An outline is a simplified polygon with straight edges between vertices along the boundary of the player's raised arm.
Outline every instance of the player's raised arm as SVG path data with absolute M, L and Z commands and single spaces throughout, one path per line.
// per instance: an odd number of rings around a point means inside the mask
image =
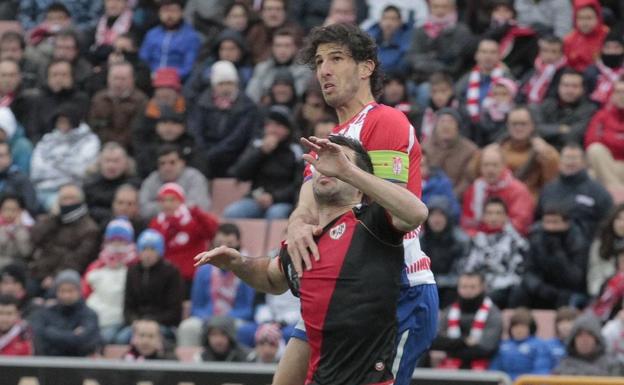
M 238 277 L 253 288 L 259 291 L 271 294 L 281 294 L 288 290 L 288 286 L 286 278 L 279 266 L 279 261 L 277 258 L 261 257 L 253 258 L 245 257 L 237 250 L 225 246 L 221 246 L 206 252 L 201 253 L 194 257 L 195 262 L 195 266 L 210 264 L 225 270 L 231 271 Z

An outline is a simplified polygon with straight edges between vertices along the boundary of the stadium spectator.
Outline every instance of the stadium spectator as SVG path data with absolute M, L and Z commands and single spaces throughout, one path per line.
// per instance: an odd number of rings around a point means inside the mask
M 529 309 L 525 308 L 517 308 L 512 314 L 509 325 L 509 338 L 502 342 L 498 352 L 490 364 L 489 370 L 499 370 L 504 372 L 510 376 L 514 382 L 519 375 L 531 374 L 541 375 L 549 374 L 551 370 L 550 363 L 550 358 L 546 343 L 535 335 L 537 327 L 536 323 Z
M 464 193 L 461 221 L 462 228 L 472 237 L 478 231 L 478 227 L 483 215 L 483 206 L 487 198 L 494 196 L 500 197 L 508 207 L 508 216 L 512 225 L 522 235 L 527 235 L 533 222 L 534 199 L 526 185 L 514 177 L 510 170 L 506 168 L 505 158 L 500 146 L 494 144 L 486 147 L 482 150 L 480 161 L 480 175 Z
M 108 69 L 108 75 L 107 88 L 96 93 L 92 98 L 88 121 L 92 129 L 98 136 L 103 144 L 112 140 L 130 151 L 131 145 L 131 133 L 129 129 L 134 121 L 145 108 L 147 101 L 146 95 L 135 87 L 134 70 L 132 64 L 123 62 L 110 65 Z
M 15 31 L 5 31 L 0 37 L 0 61 L 7 60 L 15 62 L 18 65 L 20 77 L 19 76 L 20 81 L 15 83 L 17 85 L 23 85 L 25 89 L 36 86 L 38 74 L 38 70 L 37 63 L 26 55 L 26 43 L 22 33 Z
M 32 334 L 29 326 L 21 319 L 21 315 L 19 307 L 19 301 L 14 297 L 0 294 L 0 356 L 29 356 L 33 355 L 33 347 Z
M 554 202 L 543 208 L 541 220 L 535 227 L 529 238 L 530 246 L 521 287 L 512 295 L 511 302 L 517 305 L 538 308 L 555 309 L 562 306 L 573 306 L 582 307 L 587 298 L 585 294 L 588 253 L 588 243 L 579 227 L 571 219 L 569 214 L 570 210 L 562 202 Z
M 10 59 L 3 59 L 0 51 L 0 107 L 10 108 L 16 119 L 22 124 L 27 122 L 27 116 L 29 109 L 31 98 L 26 96 L 24 92 L 23 78 L 23 74 L 16 62 Z M 1 38 L 0 39 L 0 50 L 2 45 Z
M 546 98 L 552 97 L 556 96 L 560 77 L 567 64 L 567 59 L 563 54 L 563 42 L 560 38 L 553 35 L 546 35 L 538 39 L 538 54 L 533 63 L 533 66 L 520 81 L 521 85 L 518 97 L 518 101 L 529 104 L 539 104 Z
M 280 348 L 283 349 L 284 345 L 282 338 L 282 332 L 277 324 L 266 323 L 259 327 L 255 334 L 255 348 L 247 357 L 247 362 L 266 363 L 278 363 L 280 356 Z
M 217 218 L 205 212 L 195 205 L 187 205 L 184 189 L 176 183 L 164 183 L 157 192 L 158 196 L 159 212 L 150 222 L 149 227 L 156 230 L 164 237 L 166 246 L 164 258 L 172 263 L 179 271 L 185 283 L 185 299 L 189 298 L 195 269 L 193 257 L 204 251 L 214 238 L 218 225 Z
M 413 33 L 411 46 L 408 52 L 408 57 L 411 67 L 411 71 L 418 82 L 426 81 L 434 72 L 443 71 L 449 72 L 455 78 L 460 76 L 465 65 L 465 60 L 473 44 L 473 37 L 471 32 L 465 24 L 457 21 L 457 9 L 453 0 L 433 0 L 428 2 L 430 11 L 424 24 L 416 29 Z
M 73 78 L 77 89 L 84 91 L 87 83 L 92 74 L 92 67 L 88 60 L 81 55 L 80 48 L 80 38 L 77 31 L 70 29 L 62 30 L 55 34 L 51 58 L 44 63 L 40 69 L 40 84 L 45 84 L 46 76 L 50 74 L 46 71 L 50 62 L 61 60 L 71 63 Z
M 134 230 L 130 222 L 123 217 L 112 220 L 106 227 L 100 252 L 97 259 L 88 267 L 83 277 L 83 294 L 86 299 L 86 303 L 98 316 L 101 337 L 103 344 L 110 344 L 123 324 L 124 296 L 128 265 L 137 261 L 136 247 L 134 241 Z
M 297 107 L 298 99 L 295 87 L 295 80 L 289 70 L 284 68 L 280 68 L 276 72 L 271 85 L 266 94 L 260 99 L 259 106 L 267 108 L 277 105 L 284 106 L 290 110 L 294 110 Z
M 542 35 L 549 34 L 553 34 L 561 39 L 568 34 L 572 28 L 572 7 L 570 3 L 565 1 L 563 2 L 555 0 L 541 0 L 537 2 L 529 0 L 514 0 L 514 6 L 518 15 L 518 22 L 524 25 L 530 26 Z
M 202 362 L 245 362 L 249 353 L 245 348 L 240 345 L 236 339 L 235 326 L 235 320 L 226 316 L 214 316 L 208 322 L 203 329 L 202 336 L 202 351 L 195 357 L 195 361 Z
M 30 178 L 35 187 L 40 203 L 46 210 L 50 210 L 61 186 L 68 183 L 82 183 L 86 176 L 87 170 L 96 163 L 100 147 L 100 141 L 87 124 L 81 121 L 82 110 L 81 112 L 76 105 L 64 104 L 59 107 L 53 116 L 54 130 L 46 135 L 39 141 L 34 149 L 31 162 L 31 173 Z
M 593 115 L 597 109 L 595 104 L 591 103 L 585 95 L 583 77 L 580 73 L 571 69 L 565 69 L 559 72 L 558 86 L 555 96 L 547 98 L 531 107 L 539 136 L 558 149 L 562 148 L 567 142 L 576 142 L 581 144 L 588 125 Z
M 23 200 L 17 195 L 4 193 L 0 199 L 0 268 L 13 263 L 17 263 L 25 265 L 32 252 L 32 245 L 30 233 L 31 228 L 34 221 L 25 211 Z
M 243 282 L 230 271 L 222 270 L 211 265 L 206 265 L 198 268 L 194 276 L 191 297 L 191 316 L 180 324 L 178 332 L 178 346 L 201 346 L 202 326 L 212 318 L 216 316 L 227 316 L 233 318 L 240 327 L 252 320 L 255 293 L 253 289 Z M 215 248 L 224 245 L 240 251 L 240 229 L 235 225 L 226 223 L 219 226 L 214 237 L 212 246 Z
M 456 299 L 459 274 L 461 264 L 470 251 L 470 239 L 459 227 L 454 221 L 448 200 L 443 196 L 434 196 L 428 202 L 429 216 L 423 227 L 423 231 L 420 236 L 420 244 L 423 251 L 431 260 L 431 270 L 435 274 L 439 297 L 440 309 L 446 308 Z
M 603 327 L 601 333 L 605 342 L 607 355 L 616 358 L 621 367 L 624 363 L 624 310 L 620 310 L 616 317 L 606 323 Z
M 327 26 L 334 24 L 342 23 L 347 24 L 351 24 L 355 25 L 357 20 L 357 13 L 356 4 L 354 0 L 331 0 L 328 13 L 322 25 Z
M 33 28 L 42 21 L 42 16 L 52 4 L 59 3 L 63 5 L 71 16 L 74 21 L 81 30 L 87 30 L 95 27 L 98 19 L 102 13 L 102 0 L 80 0 L 76 1 L 70 0 L 21 0 L 20 3 L 18 18 L 24 29 L 29 30 Z
M 252 180 L 251 191 L 248 196 L 226 207 L 223 213 L 224 218 L 253 218 L 280 219 L 287 218 L 292 211 L 303 169 L 301 157 L 303 152 L 299 145 L 292 143 L 293 123 L 288 109 L 282 106 L 272 106 L 264 123 L 264 134 L 262 138 L 253 141 L 242 154 L 235 164 L 230 167 L 228 173 L 240 180 Z
M 99 19 L 95 28 L 94 38 L 94 42 L 90 50 L 96 62 L 105 61 L 108 55 L 113 48 L 114 43 L 117 38 L 131 31 L 133 19 L 133 12 L 128 0 L 104 0 L 104 14 L 100 13 Z
M 6 107 L 0 107 L 0 141 L 6 141 L 10 148 L 11 160 L 13 165 L 19 170 L 25 174 L 29 174 L 30 170 L 30 165 L 33 148 L 32 143 L 25 137 L 23 127 L 18 124 L 10 108 Z
M 593 64 L 600 53 L 603 42 L 610 29 L 603 23 L 601 6 L 598 0 L 574 0 L 574 14 L 573 18 L 574 22 L 574 27 L 572 31 L 564 37 L 564 52 L 568 60 L 568 65 L 574 69 L 581 72 L 585 71 L 589 66 Z
M 148 318 L 144 319 L 138 319 L 132 323 L 132 336 L 130 342 L 130 350 L 123 355 L 123 361 L 135 361 L 139 362 L 151 360 L 174 359 L 169 348 L 169 344 L 162 334 L 161 328 L 157 321 Z
M 227 29 L 231 29 L 237 31 L 243 35 L 246 36 L 253 22 L 254 15 L 248 4 L 244 1 L 236 0 L 225 7 L 223 14 L 224 16 L 223 23 Z
M 263 303 L 258 304 L 255 309 L 254 322 L 242 325 L 238 332 L 238 341 L 249 346 L 256 346 L 258 342 L 257 335 L 258 328 L 264 325 L 276 325 L 280 331 L 280 336 L 286 343 L 293 333 L 296 325 L 301 316 L 300 301 L 291 292 L 287 292 L 280 295 L 265 294 Z M 284 344 L 280 343 L 278 355 L 281 354 Z M 251 334 L 247 337 L 244 333 Z M 275 249 L 275 254 L 279 251 Z
M 55 47 L 54 42 L 57 33 L 71 29 L 75 27 L 72 21 L 70 11 L 61 3 L 57 2 L 51 4 L 46 8 L 44 17 L 42 22 L 33 28 L 28 30 L 26 38 L 28 45 L 26 51 L 26 56 L 30 58 L 38 66 L 37 81 L 39 85 L 43 79 L 40 73 L 42 68 L 44 67 L 52 56 Z
M 554 324 L 555 336 L 547 341 L 546 339 L 546 344 L 549 351 L 550 361 L 550 368 L 551 370 L 557 367 L 562 358 L 566 356 L 566 348 L 565 344 L 569 337 L 575 320 L 579 316 L 579 311 L 575 308 L 566 306 L 557 309 Z
M 495 40 L 484 38 L 480 42 L 476 51 L 475 56 L 476 65 L 456 83 L 456 93 L 462 106 L 466 108 L 471 121 L 475 123 L 479 121 L 481 111 L 484 101 L 489 93 L 494 80 L 503 77 L 511 77 L 509 71 L 501 61 L 500 48 L 499 44 Z
M 379 99 L 380 103 L 396 108 L 403 112 L 414 127 L 419 127 L 420 107 L 410 101 L 408 78 L 404 74 L 398 73 L 389 73 L 384 76 L 382 95 Z
M 600 224 L 607 216 L 613 204 L 611 196 L 605 188 L 590 177 L 587 172 L 584 152 L 581 146 L 575 141 L 564 146 L 561 152 L 559 168 L 559 176 L 551 182 L 545 185 L 539 197 L 536 213 L 540 218 L 543 208 L 553 203 L 565 203 L 569 208 L 570 217 L 581 229 L 586 240 L 592 240 Z
M 617 376 L 622 374 L 615 358 L 616 357 L 606 354 L 606 341 L 602 338 L 600 321 L 591 314 L 587 313 L 575 319 L 574 325 L 566 344 L 567 357 L 562 358 L 558 366 L 553 370 L 553 374 L 562 375 L 607 376 Z
M 50 132 L 55 128 L 54 115 L 58 108 L 65 104 L 69 104 L 82 115 L 89 108 L 89 100 L 86 94 L 75 87 L 75 78 L 70 62 L 63 60 L 53 61 L 48 65 L 47 72 L 47 82 L 45 86 L 33 96 L 31 105 L 36 107 L 39 113 L 35 114 L 29 113 L 24 122 L 20 122 L 25 126 L 27 136 L 35 143 L 39 141 L 43 135 Z
M 27 275 L 26 266 L 22 264 L 12 264 L 4 267 L 0 272 L 0 295 L 13 297 L 17 299 L 22 320 L 29 320 L 37 311 L 41 307 L 29 295 L 27 291 Z
M 197 104 L 189 117 L 188 124 L 189 130 L 195 137 L 206 163 L 208 178 L 225 177 L 227 169 L 236 161 L 253 136 L 260 132 L 262 120 L 258 108 L 250 98 L 239 90 L 237 71 L 233 64 L 227 61 L 219 61 L 213 65 L 211 75 L 211 88 L 207 89 L 198 97 Z
M 615 318 L 622 309 L 622 302 L 624 299 L 624 249 L 620 246 L 614 250 L 616 256 L 615 261 L 615 274 L 608 279 L 602 286 L 601 291 L 596 300 L 591 307 L 594 314 L 604 322 Z
M 312 73 L 308 67 L 295 61 L 298 47 L 295 32 L 289 29 L 280 29 L 274 32 L 270 48 L 271 56 L 265 60 L 255 65 L 252 76 L 244 91 L 254 102 L 259 103 L 263 96 L 267 95 L 274 81 L 276 75 L 280 69 L 287 69 L 291 74 L 295 81 L 295 88 L 298 96 L 302 96 L 310 80 Z
M 501 309 L 509 307 L 510 295 L 519 284 L 522 276 L 524 260 L 527 255 L 529 247 L 528 243 L 513 227 L 509 222 L 506 205 L 502 199 L 497 197 L 490 197 L 485 201 L 483 216 L 477 232 L 472 239 L 470 251 L 463 265 L 465 271 L 478 271 L 484 276 L 487 296 Z
M 39 221 L 33 226 L 31 235 L 34 247 L 30 271 L 38 286 L 45 290 L 52 288 L 54 274 L 65 269 L 72 269 L 82 273 L 97 253 L 97 249 L 100 239 L 100 231 L 97 225 L 88 213 L 83 191 L 78 185 L 68 184 L 60 187 L 56 203 L 52 214 Z
M 589 165 L 598 182 L 608 189 L 612 188 L 619 189 L 624 188 L 624 148 L 620 137 L 624 126 L 624 77 L 615 83 L 610 103 L 598 111 L 593 117 L 589 124 L 585 137 L 585 143 Z
M 190 206 L 197 206 L 201 209 L 207 211 L 210 205 L 208 182 L 204 176 L 197 169 L 187 166 L 181 149 L 174 145 L 166 144 L 159 148 L 157 157 L 158 161 L 158 169 L 154 171 L 143 181 L 140 191 L 140 208 L 142 217 L 146 220 L 149 220 L 157 215 L 160 210 L 158 193 L 160 188 L 167 183 L 175 183 L 181 186 L 185 193 L 187 204 Z
M 456 108 L 462 115 L 464 111 L 459 109 L 459 102 L 454 93 L 454 85 L 453 80 L 450 75 L 444 72 L 435 72 L 429 78 L 430 95 L 426 107 L 420 109 L 415 126 L 420 143 L 426 142 L 428 138 L 432 136 L 435 125 L 437 121 L 437 111 L 446 107 Z M 472 139 L 472 135 L 467 132 L 467 127 L 463 127 L 462 135 Z
M 112 204 L 112 213 L 111 218 L 120 217 L 125 217 L 130 221 L 137 234 L 142 232 L 147 226 L 146 220 L 145 222 L 140 215 L 139 204 L 139 191 L 133 184 L 124 184 L 119 186 L 115 192 Z
M 401 18 L 407 23 L 412 26 L 420 27 L 425 23 L 429 12 L 426 0 L 356 0 L 358 20 L 362 29 L 366 29 L 375 23 L 379 22 L 383 15 L 384 10 L 390 5 L 396 6 L 401 12 Z M 367 20 L 360 21 L 365 18 Z
M 148 229 L 141 233 L 137 241 L 137 250 L 139 254 L 139 262 L 129 267 L 126 279 L 124 301 L 124 322 L 125 326 L 115 337 L 116 344 L 127 344 L 131 339 L 133 323 L 140 319 L 149 318 L 159 323 L 164 336 L 169 339 L 173 338 L 173 329 L 179 324 L 182 312 L 183 286 L 179 270 L 163 259 L 165 251 L 165 242 L 163 236 L 155 230 Z
M 11 193 L 19 196 L 22 200 L 25 207 L 31 215 L 37 214 L 39 207 L 34 187 L 27 175 L 16 166 L 12 164 L 12 156 L 8 142 L 0 141 L 0 193 L 6 194 Z M 0 107 L 0 117 L 2 113 Z M 2 124 L 1 119 L 0 124 Z
M 469 176 L 467 175 L 469 162 L 476 154 L 478 150 L 477 146 L 470 140 L 462 136 L 460 133 L 461 126 L 463 122 L 460 114 L 456 109 L 449 107 L 439 109 L 436 113 L 437 117 L 434 129 L 431 137 L 424 143 L 423 147 L 427 154 L 427 159 L 431 167 L 438 167 L 445 172 L 453 184 L 455 193 L 458 197 L 465 191 L 470 182 Z
M 473 125 L 472 136 L 476 144 L 480 147 L 485 146 L 494 142 L 498 142 L 505 138 L 506 134 L 506 123 L 509 114 L 515 107 L 514 99 L 517 93 L 517 85 L 513 80 L 505 78 L 498 78 L 493 81 L 488 94 L 483 102 L 479 121 Z
M 338 126 L 338 122 L 335 116 L 325 116 L 316 123 L 313 128 L 312 135 L 318 138 L 327 139 L 330 135 L 334 127 Z M 301 135 L 306 137 L 311 135 Z
M 491 2 L 490 23 L 489 28 L 484 32 L 483 36 L 493 39 L 499 43 L 499 48 L 502 60 L 515 78 L 520 79 L 532 66 L 535 58 L 538 52 L 537 35 L 535 31 L 529 26 L 517 22 L 517 15 L 512 0 L 494 0 Z
M 381 67 L 385 72 L 406 74 L 409 70 L 409 66 L 406 55 L 410 47 L 411 37 L 413 33 L 411 25 L 402 19 L 400 9 L 393 5 L 389 5 L 384 8 L 380 21 L 367 30 L 368 34 L 374 39 L 378 47 L 378 54 Z
M 449 211 L 448 213 L 450 221 L 457 223 L 458 221 L 461 210 L 456 195 L 454 194 L 452 182 L 450 180 L 443 170 L 438 167 L 431 166 L 429 162 L 429 157 L 426 150 L 422 150 L 420 167 L 422 182 L 422 198 L 423 203 L 428 204 L 431 200 L 441 196 L 445 198 L 447 202 Z
M 106 224 L 106 222 L 110 220 L 112 215 L 112 205 L 116 191 L 121 185 L 128 184 L 138 185 L 138 181 L 134 176 L 134 162 L 128 155 L 125 149 L 116 142 L 108 142 L 103 146 L 98 158 L 97 165 L 97 171 L 86 179 L 84 186 L 86 201 L 91 216 L 98 224 L 102 229 Z
M 35 335 L 35 351 L 37 355 L 50 356 L 66 356 L 85 357 L 94 353 L 100 344 L 97 314 L 87 306 L 82 298 L 81 291 L 80 274 L 74 270 L 69 269 L 60 271 L 54 278 L 54 289 L 56 304 L 42 309 L 33 319 L 32 324 Z
M 538 196 L 543 186 L 555 178 L 559 167 L 559 155 L 556 149 L 550 145 L 536 134 L 535 122 L 530 110 L 526 107 L 520 106 L 512 109 L 507 116 L 507 137 L 501 141 L 500 145 L 508 168 L 513 172 L 514 176 L 528 187 L 534 197 Z
M 152 73 L 162 67 L 172 67 L 176 69 L 181 79 L 185 79 L 190 74 L 200 47 L 200 39 L 194 28 L 183 19 L 183 2 L 179 0 L 161 0 L 158 5 L 160 25 L 149 30 L 143 40 L 139 53 L 140 58 L 150 66 Z
M 611 32 L 605 38 L 601 48 L 600 57 L 596 59 L 595 63 L 589 66 L 585 72 L 585 76 L 587 84 L 587 92 L 593 102 L 599 105 L 603 105 L 607 103 L 613 91 L 613 86 L 624 73 L 624 38 L 619 34 L 615 32 Z
M 323 120 L 328 125 L 330 120 L 334 122 L 331 128 L 337 126 L 338 122 L 335 114 L 324 101 L 320 86 L 316 80 L 312 80 L 309 84 L 302 98 L 302 103 L 297 106 L 294 111 L 294 119 L 295 121 L 293 138 L 308 137 L 312 135 L 317 124 Z
M 442 311 L 439 324 L 438 334 L 432 344 L 431 349 L 446 352 L 446 358 L 437 366 L 441 368 L 484 370 L 488 369 L 489 361 L 495 354 L 499 346 L 503 325 L 501 312 L 485 293 L 486 288 L 484 278 L 478 273 L 465 272 L 460 276 L 458 284 L 458 300 Z
M 616 263 L 617 255 L 616 250 L 624 250 L 624 205 L 620 204 L 612 209 L 599 230 L 596 237 L 590 247 L 587 277 L 587 292 L 592 297 L 596 297 L 607 280 L 615 274 L 616 270 Z

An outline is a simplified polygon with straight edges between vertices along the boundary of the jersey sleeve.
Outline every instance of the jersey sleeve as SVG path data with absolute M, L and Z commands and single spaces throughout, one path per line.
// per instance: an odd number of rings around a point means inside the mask
M 300 281 L 291 259 L 288 253 L 286 245 L 283 243 L 278 256 L 279 260 L 279 265 L 282 272 L 286 278 L 287 283 L 290 290 L 294 296 L 299 297 Z
M 361 222 L 375 238 L 384 243 L 394 246 L 401 246 L 405 232 L 399 230 L 394 227 L 392 223 L 392 218 L 385 208 L 374 202 L 369 205 L 363 206 L 356 210 L 356 215 Z

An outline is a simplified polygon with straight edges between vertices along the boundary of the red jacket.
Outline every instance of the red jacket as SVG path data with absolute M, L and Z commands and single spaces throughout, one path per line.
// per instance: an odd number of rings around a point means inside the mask
M 624 109 L 619 109 L 612 105 L 607 105 L 596 113 L 590 121 L 585 137 L 585 148 L 596 141 L 608 147 L 615 159 L 620 160 L 624 160 Z
M 461 227 L 472 237 L 477 233 L 482 217 L 483 206 L 486 200 L 490 197 L 498 197 L 502 199 L 507 206 L 508 214 L 510 221 L 516 230 L 526 237 L 533 222 L 533 215 L 535 207 L 535 200 L 526 185 L 514 177 L 509 170 L 505 170 L 499 181 L 494 185 L 488 185 L 482 178 L 478 178 L 465 192 L 463 198 L 463 206 L 461 220 Z
M 29 327 L 24 323 L 18 323 L 4 335 L 0 335 L 0 356 L 29 356 L 33 355 L 32 335 Z
M 576 27 L 564 38 L 564 53 L 568 60 L 568 65 L 578 71 L 582 72 L 599 57 L 604 39 L 609 32 L 609 28 L 603 23 L 601 6 L 598 0 L 574 0 L 574 14 L 573 18 L 576 26 L 576 14 L 581 8 L 592 7 L 596 13 L 598 18 L 598 23 L 594 30 L 586 34 L 581 33 Z
M 183 278 L 188 281 L 192 280 L 195 271 L 193 257 L 201 252 L 206 251 L 215 234 L 218 227 L 218 220 L 213 216 L 204 212 L 197 207 L 188 208 L 183 204 L 173 216 L 166 217 L 162 212 L 151 221 L 149 227 L 161 233 L 165 239 L 165 258 L 178 268 Z

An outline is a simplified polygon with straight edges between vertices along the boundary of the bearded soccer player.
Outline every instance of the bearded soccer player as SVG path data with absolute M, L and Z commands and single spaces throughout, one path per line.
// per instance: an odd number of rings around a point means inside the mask
M 413 194 L 401 187 L 372 175 L 373 167 L 370 157 L 358 141 L 344 136 L 334 135 L 327 139 L 310 138 L 301 141 L 317 154 L 318 158 L 310 154 L 304 155 L 304 159 L 316 168 L 312 181 L 313 195 L 318 211 L 318 223 L 322 230 L 315 240 L 322 259 L 312 262 L 312 269 L 299 276 L 296 272 L 286 247 L 282 247 L 279 258 L 243 258 L 237 250 L 221 247 L 195 257 L 198 264 L 210 263 L 223 269 L 229 270 L 258 290 L 279 295 L 289 288 L 301 301 L 301 310 L 310 347 L 306 383 L 313 385 L 389 385 L 394 383 L 391 368 L 397 331 L 397 307 L 404 256 L 403 239 L 406 233 L 415 229 L 427 218 L 427 207 Z M 370 205 L 362 205 L 364 195 L 373 200 Z
M 420 147 L 415 136 L 415 131 L 403 113 L 391 107 L 376 103 L 374 95 L 381 93 L 382 79 L 374 41 L 357 27 L 345 24 L 336 24 L 312 30 L 300 55 L 301 60 L 312 67 L 321 86 L 325 102 L 336 110 L 340 123 L 332 132 L 359 140 L 372 158 L 375 176 L 406 186 L 408 190 L 417 196 L 421 196 Z M 398 304 L 398 330 L 395 359 L 392 365 L 396 385 L 405 385 L 409 384 L 418 359 L 429 347 L 437 332 L 438 298 L 434 277 L 430 269 L 430 259 L 421 251 L 417 230 L 407 234 L 404 240 L 405 257 L 401 283 L 401 293 Z M 310 179 L 314 170 L 308 166 L 297 207 L 290 217 L 287 233 L 288 251 L 299 274 L 307 275 L 307 269 L 314 269 L 311 259 L 319 260 L 319 253 L 313 238 L 322 230 L 318 224 L 318 209 L 314 200 Z M 278 367 L 273 385 L 303 385 L 305 377 L 305 363 L 309 353 L 304 327 L 298 327 L 288 343 L 286 351 Z

